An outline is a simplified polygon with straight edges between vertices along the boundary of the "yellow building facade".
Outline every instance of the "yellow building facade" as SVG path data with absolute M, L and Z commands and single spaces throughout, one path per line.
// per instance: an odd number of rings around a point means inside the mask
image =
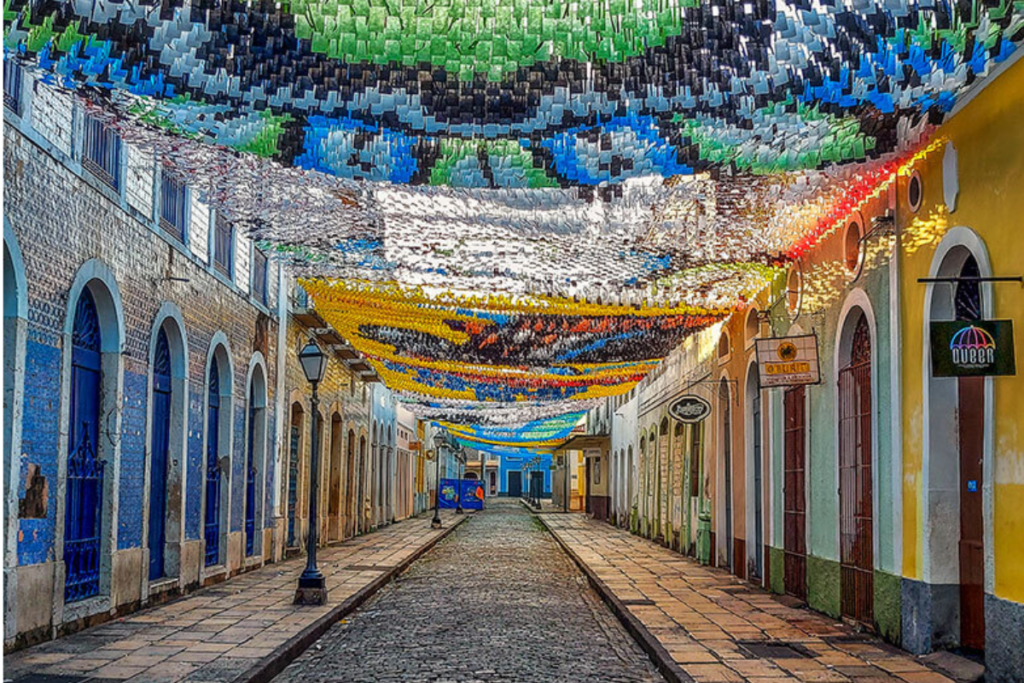
M 941 145 L 916 166 L 914 174 L 899 178 L 896 219 L 900 246 L 899 362 L 902 486 L 903 647 L 920 652 L 956 645 L 985 651 L 986 667 L 996 680 L 1019 680 L 1024 673 L 1024 463 L 1024 380 L 1018 355 L 1016 375 L 976 378 L 936 377 L 932 367 L 931 322 L 954 320 L 1009 320 L 1019 327 L 1024 317 L 1024 288 L 1017 278 L 1024 273 L 1024 62 L 1011 59 L 960 103 L 933 136 Z

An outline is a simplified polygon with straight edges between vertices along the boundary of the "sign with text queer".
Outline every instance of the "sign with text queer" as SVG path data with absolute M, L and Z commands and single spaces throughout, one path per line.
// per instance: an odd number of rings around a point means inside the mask
M 932 322 L 930 326 L 932 367 L 934 377 L 985 376 L 1015 375 L 1015 358 L 1012 320 L 973 320 Z

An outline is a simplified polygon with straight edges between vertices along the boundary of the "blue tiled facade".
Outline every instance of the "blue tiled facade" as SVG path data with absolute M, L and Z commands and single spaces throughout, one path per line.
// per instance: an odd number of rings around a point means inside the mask
M 16 489 L 21 503 L 25 496 L 29 462 L 39 467 L 40 474 L 49 482 L 57 482 L 58 444 L 60 424 L 58 412 L 60 349 L 33 340 L 34 335 L 30 334 L 26 344 L 24 397 L 20 470 Z M 57 487 L 52 485 L 48 487 L 45 518 L 19 519 L 17 556 L 19 565 L 42 563 L 54 559 L 53 551 Z
M 145 445 L 147 410 L 147 376 L 125 371 L 121 437 L 118 530 L 117 549 L 137 548 L 142 546 L 143 493 L 145 477 Z
M 168 524 L 181 523 L 182 533 L 175 563 L 179 591 L 202 584 L 205 384 L 210 347 L 216 337 L 223 339 L 231 357 L 233 394 L 229 534 L 243 531 L 248 369 L 260 355 L 266 390 L 265 494 L 260 517 L 265 528 L 274 528 L 275 408 L 278 328 L 276 264 L 271 268 L 268 306 L 253 299 L 246 271 L 234 283 L 215 273 L 200 246 L 208 241 L 204 234 L 178 243 L 128 204 L 132 187 L 127 176 L 118 192 L 103 186 L 57 145 L 4 111 L 5 243 L 13 242 L 24 284 L 16 296 L 25 303 L 23 333 L 4 353 L 18 355 L 7 360 L 24 368 L 20 437 L 6 494 L 19 500 L 19 513 L 5 528 L 18 539 L 6 550 L 5 571 L 27 576 L 17 586 L 37 586 L 36 592 L 8 600 L 4 620 L 21 619 L 7 632 L 28 640 L 8 641 L 8 646 L 52 636 L 54 629 L 85 615 L 108 615 L 146 604 L 149 560 L 147 470 L 151 346 L 157 319 L 180 330 L 185 341 L 173 349 L 183 381 L 174 391 L 187 387 L 188 397 L 172 415 L 168 483 L 167 498 Z M 101 555 L 98 603 L 71 609 L 51 579 L 65 574 L 52 564 L 63 562 L 64 472 L 68 446 L 71 374 L 67 319 L 85 288 L 105 291 L 103 339 L 97 458 L 104 463 L 99 547 Z M 225 557 L 227 575 L 241 570 L 243 557 Z M 238 242 L 238 253 L 248 252 L 248 243 Z M 193 203 L 192 216 L 202 215 L 201 207 Z M 276 558 L 271 547 L 259 554 Z
M 202 507 L 203 481 L 205 466 L 203 454 L 203 438 L 204 428 L 203 395 L 201 391 L 190 391 L 188 418 L 187 462 L 185 514 L 185 540 L 199 540 L 202 536 L 202 525 L 201 521 Z

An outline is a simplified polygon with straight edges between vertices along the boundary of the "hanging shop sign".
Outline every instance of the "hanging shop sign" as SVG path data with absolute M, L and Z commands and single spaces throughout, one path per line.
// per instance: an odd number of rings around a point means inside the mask
M 807 335 L 761 339 L 756 340 L 759 386 L 763 388 L 816 384 L 820 383 L 820 373 L 816 335 Z
M 931 322 L 931 341 L 932 371 L 935 377 L 991 376 L 1016 374 L 1012 320 L 975 320 L 971 321 L 953 321 Z
M 709 416 L 711 412 L 711 404 L 701 397 L 694 395 L 684 395 L 671 404 L 669 408 L 669 413 L 672 418 L 683 423 L 697 423 L 701 422 Z

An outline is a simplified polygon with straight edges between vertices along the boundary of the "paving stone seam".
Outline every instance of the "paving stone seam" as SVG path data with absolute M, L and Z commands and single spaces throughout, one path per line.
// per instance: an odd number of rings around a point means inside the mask
M 306 627 L 293 638 L 279 646 L 270 654 L 232 680 L 231 683 L 268 683 L 329 630 L 338 621 L 356 610 L 371 597 L 447 536 L 468 517 L 463 516 L 450 518 L 446 527 L 438 534 L 397 565 L 382 574 L 338 605 Z
M 567 554 L 586 576 L 591 585 L 606 603 L 625 628 L 647 654 L 661 674 L 671 683 L 695 683 L 693 678 L 684 671 L 655 636 L 651 633 L 616 595 L 560 536 L 558 532 L 549 525 L 543 514 L 535 514 L 561 548 Z

